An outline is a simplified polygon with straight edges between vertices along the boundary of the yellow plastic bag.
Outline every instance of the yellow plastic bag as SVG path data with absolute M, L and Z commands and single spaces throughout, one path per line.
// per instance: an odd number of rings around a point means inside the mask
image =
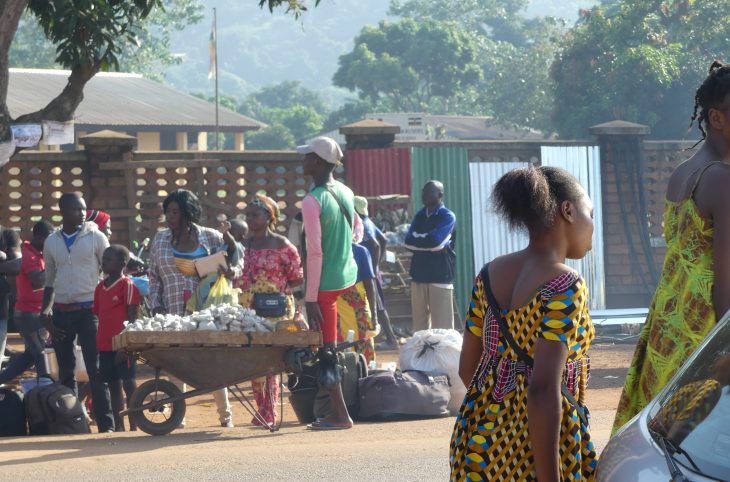
M 232 282 L 227 278 L 221 274 L 211 288 L 207 297 L 204 303 L 203 308 L 209 307 L 213 305 L 228 304 L 234 305 L 239 303 L 238 302 L 240 290 L 232 287 Z

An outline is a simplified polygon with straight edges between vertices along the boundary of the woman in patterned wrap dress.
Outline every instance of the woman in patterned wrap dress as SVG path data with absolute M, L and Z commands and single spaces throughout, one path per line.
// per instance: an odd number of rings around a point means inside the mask
M 564 263 L 566 259 L 580 259 L 591 249 L 593 229 L 591 200 L 576 179 L 565 170 L 549 167 L 510 170 L 495 185 L 493 199 L 496 208 L 514 228 L 527 228 L 531 241 L 525 250 L 497 258 L 487 265 L 476 279 L 467 319 L 460 365 L 460 375 L 468 389 L 453 430 L 450 454 L 451 480 L 526 481 L 554 482 L 593 480 L 597 459 L 587 426 L 577 412 L 587 413 L 584 403 L 589 370 L 588 348 L 595 335 L 588 312 L 588 293 L 584 280 Z M 579 406 L 575 407 L 561 392 L 562 382 Z M 511 341 L 502 333 L 496 316 L 502 316 Z M 490 305 L 487 293 L 490 287 L 499 309 Z M 517 351 L 524 351 L 531 358 L 526 362 Z

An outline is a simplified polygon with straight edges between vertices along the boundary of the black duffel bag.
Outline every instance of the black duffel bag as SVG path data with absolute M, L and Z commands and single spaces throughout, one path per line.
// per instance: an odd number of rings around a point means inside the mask
M 359 407 L 358 418 L 366 420 L 376 420 L 406 418 L 424 418 L 443 417 L 449 415 L 448 404 L 450 400 L 449 380 L 447 375 L 430 373 L 415 370 L 399 371 L 386 371 L 374 371 L 368 376 L 359 380 Z

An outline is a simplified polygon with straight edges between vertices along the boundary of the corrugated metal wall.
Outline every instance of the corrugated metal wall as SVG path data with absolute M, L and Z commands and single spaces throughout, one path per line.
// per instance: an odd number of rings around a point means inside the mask
M 524 249 L 530 241 L 526 231 L 513 231 L 492 208 L 490 198 L 494 185 L 504 174 L 513 169 L 530 166 L 528 162 L 471 162 L 469 166 L 471 181 L 471 201 L 473 217 L 473 232 L 474 266 L 475 271 L 479 271 L 484 264 L 499 256 Z
M 445 189 L 444 204 L 454 212 L 457 220 L 457 238 L 456 247 L 457 263 L 455 285 L 455 293 L 458 309 L 462 319 L 467 310 L 475 273 L 474 269 L 472 239 L 472 216 L 467 149 L 456 147 L 414 147 L 411 153 L 412 185 L 414 213 L 421 208 L 420 194 L 423 186 L 427 181 L 434 179 L 442 181 Z
M 577 270 L 584 278 L 588 284 L 590 296 L 589 300 L 591 309 L 605 309 L 605 279 L 602 198 L 600 167 L 600 152 L 598 146 L 563 147 L 543 146 L 541 150 L 541 164 L 545 166 L 553 166 L 565 169 L 573 174 L 587 190 L 589 195 L 594 202 L 594 222 L 593 249 L 581 260 L 568 260 L 567 264 Z
M 410 148 L 384 148 L 382 149 L 358 149 L 346 151 L 344 161 L 348 186 L 358 195 L 365 196 L 373 196 L 393 194 L 411 195 L 411 163 Z

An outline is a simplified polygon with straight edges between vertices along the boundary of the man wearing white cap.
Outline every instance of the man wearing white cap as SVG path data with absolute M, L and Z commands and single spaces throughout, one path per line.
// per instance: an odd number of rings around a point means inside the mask
M 320 377 L 320 381 L 329 391 L 332 409 L 331 414 L 308 425 L 311 430 L 334 430 L 351 428 L 353 424 L 345 404 L 339 379 L 341 371 L 337 367 L 337 359 L 334 348 L 337 338 L 337 298 L 357 282 L 357 267 L 352 253 L 353 231 L 360 220 L 354 211 L 354 194 L 348 187 L 334 179 L 333 174 L 336 167 L 340 165 L 343 155 L 338 143 L 328 137 L 317 137 L 308 144 L 297 148 L 297 152 L 304 155 L 303 168 L 305 175 L 313 177 L 314 186 L 302 202 L 303 223 L 306 236 L 306 292 L 305 297 L 307 317 L 311 328 L 322 332 L 325 347 L 319 351 L 318 358 L 324 373 L 332 373 L 332 377 Z

